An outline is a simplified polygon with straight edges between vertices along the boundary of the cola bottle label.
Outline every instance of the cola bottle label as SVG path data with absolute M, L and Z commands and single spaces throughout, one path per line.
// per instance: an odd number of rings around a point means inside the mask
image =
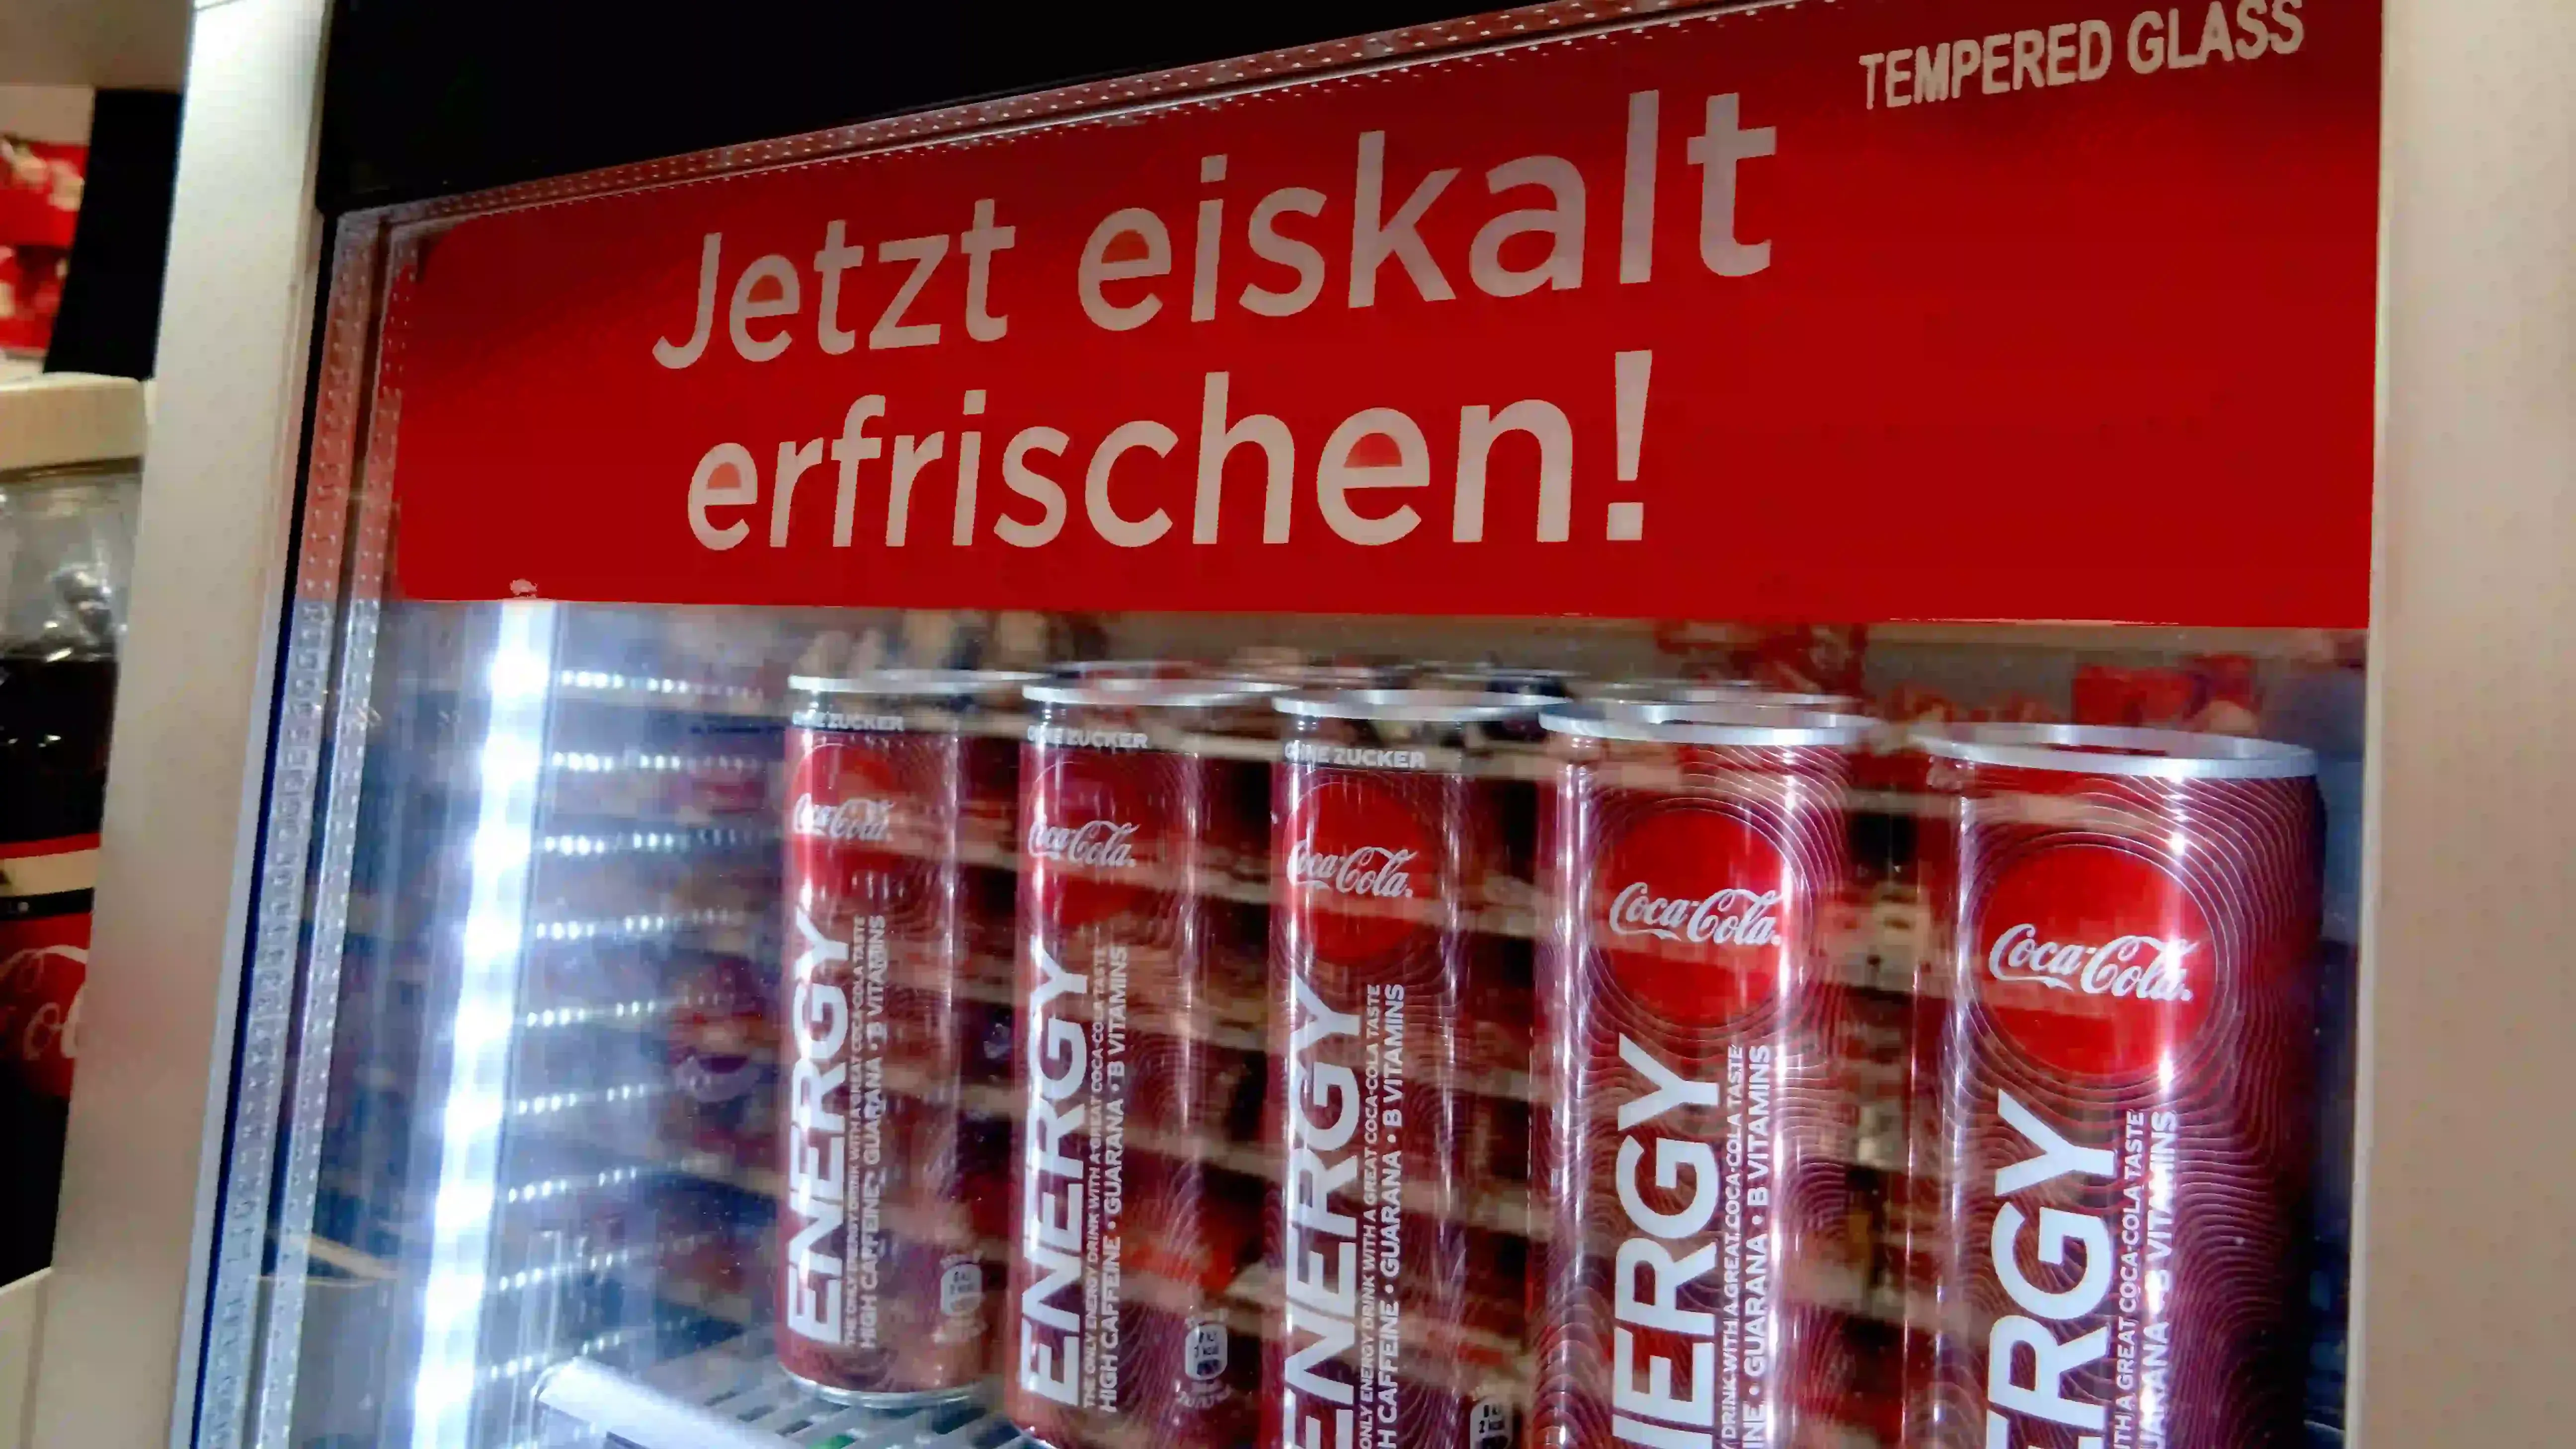
M 91 925 L 90 902 L 96 855 L 96 836 L 0 844 L 0 1140 L 20 1187 L 0 1196 L 0 1283 L 13 1281 L 49 1263 L 69 1095 L 77 1056 L 79 1023 Z
M 68 1098 L 76 1055 L 79 1006 L 86 973 L 97 843 L 95 835 L 0 844 L 0 1091 L 31 1091 L 57 1101 Z

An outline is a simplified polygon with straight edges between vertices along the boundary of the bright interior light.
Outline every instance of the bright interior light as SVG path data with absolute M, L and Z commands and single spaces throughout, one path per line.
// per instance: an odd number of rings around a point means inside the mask
M 480 1048 L 506 1036 L 512 1028 L 513 1020 L 509 1011 L 498 1003 L 482 1001 L 460 1009 L 453 1028 L 460 1049 Z
M 534 781 L 543 760 L 532 736 L 487 736 L 479 762 L 479 776 L 487 788 L 493 785 L 507 786 Z M 503 708 L 496 698 L 496 713 Z
M 492 705 L 478 756 L 478 815 L 467 852 L 471 883 L 457 960 L 458 995 L 444 1083 L 420 1359 L 412 1383 L 412 1449 L 466 1449 L 479 1381 L 480 1325 L 490 1263 L 498 1162 L 526 920 L 530 863 L 533 856 L 548 684 L 558 677 L 553 670 L 554 605 L 537 600 L 501 604 L 498 637 L 488 672 Z
M 425 1292 L 424 1308 L 427 1321 L 433 1326 L 444 1326 L 467 1318 L 479 1310 L 485 1288 L 484 1279 L 478 1274 L 453 1274 L 432 1278 Z
M 550 648 L 538 649 L 504 647 L 496 652 L 489 667 L 487 678 L 496 703 L 505 699 L 517 701 L 543 697 L 550 675 Z
M 526 863 L 530 847 L 530 838 L 525 834 L 487 834 L 478 832 L 472 848 L 475 868 L 479 870 L 503 870 Z
M 437 1411 L 461 1411 L 469 1403 L 475 1383 L 475 1376 L 470 1366 L 455 1372 L 442 1367 L 437 1373 L 424 1372 L 415 1379 L 414 1396 L 416 1413 L 425 1407 Z M 416 1432 L 415 1443 L 421 1442 Z
M 470 909 L 464 933 L 463 945 L 467 960 L 491 963 L 515 960 L 521 938 L 521 921 L 516 913 L 507 914 Z

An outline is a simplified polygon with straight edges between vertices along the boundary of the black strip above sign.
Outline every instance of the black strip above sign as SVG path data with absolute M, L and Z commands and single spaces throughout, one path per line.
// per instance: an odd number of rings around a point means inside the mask
M 339 0 L 333 21 L 318 196 L 326 213 L 388 204 L 784 135 L 1067 82 L 1203 62 L 1476 13 L 1493 7 L 1450 0 L 1324 0 L 1320 3 L 1160 7 L 1016 6 L 989 3 L 830 6 L 775 0 L 735 0 L 720 6 L 643 6 L 599 0 Z

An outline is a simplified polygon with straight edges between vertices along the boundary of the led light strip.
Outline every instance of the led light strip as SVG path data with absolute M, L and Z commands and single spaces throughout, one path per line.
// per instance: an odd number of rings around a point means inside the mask
M 537 1181 L 508 1188 L 503 1195 L 504 1204 L 545 1201 L 577 1193 L 626 1187 L 641 1181 L 647 1172 L 642 1167 L 626 1167 L 589 1175 L 573 1175 Z
M 712 993 L 691 993 L 588 1006 L 556 1008 L 525 1012 L 520 1016 L 520 1027 L 524 1031 L 658 1018 L 681 1006 L 712 1006 L 722 1004 L 721 998 Z
M 507 1104 L 507 1115 L 511 1117 L 545 1115 L 593 1106 L 646 1100 L 673 1091 L 673 1085 L 666 1082 L 650 1082 L 538 1095 L 511 1101 Z
M 763 757 L 714 754 L 643 753 L 631 749 L 617 754 L 583 751 L 554 751 L 548 760 L 552 768 L 573 773 L 632 773 L 636 772 L 709 774 L 765 772 L 775 768 L 775 761 Z
M 498 634 L 488 673 L 490 709 L 479 760 L 480 807 L 470 850 L 470 890 L 459 955 L 459 988 L 443 1102 L 420 1357 L 412 1387 L 413 1449 L 461 1449 L 468 1441 L 478 1376 L 479 1335 L 487 1281 L 511 1046 L 518 1017 L 517 997 L 555 632 L 554 604 L 538 600 L 501 604 Z
M 534 927 L 533 935 L 538 940 L 563 941 L 585 940 L 604 937 L 625 938 L 658 936 L 698 926 L 723 927 L 747 926 L 753 922 L 752 912 L 710 907 L 676 914 L 543 922 Z

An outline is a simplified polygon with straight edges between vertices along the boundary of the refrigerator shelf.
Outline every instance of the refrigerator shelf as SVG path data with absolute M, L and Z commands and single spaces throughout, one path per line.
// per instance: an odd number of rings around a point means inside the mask
M 902 1410 L 880 1410 L 838 1405 L 815 1395 L 784 1374 L 770 1356 L 765 1335 L 743 1335 L 633 1377 L 589 1358 L 574 1358 L 548 1372 L 535 1391 L 538 1404 L 589 1428 L 590 1435 L 547 1433 L 541 1444 L 597 1443 L 604 1435 L 646 1449 L 962 1449 L 1011 1449 L 1030 1442 L 981 1400 Z

